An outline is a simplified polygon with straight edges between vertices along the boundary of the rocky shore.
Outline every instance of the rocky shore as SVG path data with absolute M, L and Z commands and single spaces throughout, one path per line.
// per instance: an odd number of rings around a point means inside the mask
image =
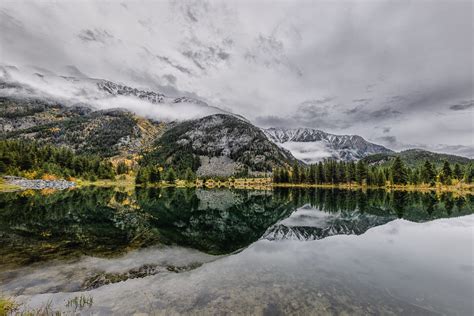
M 9 184 L 21 187 L 23 189 L 55 189 L 62 190 L 70 188 L 76 186 L 75 182 L 68 181 L 64 180 L 31 180 L 19 177 L 9 176 L 3 176 L 5 182 Z

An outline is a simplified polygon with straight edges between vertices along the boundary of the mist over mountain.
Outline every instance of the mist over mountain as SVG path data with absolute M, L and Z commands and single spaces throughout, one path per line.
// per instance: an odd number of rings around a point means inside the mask
M 382 146 L 368 142 L 358 135 L 333 135 L 320 130 L 305 128 L 285 129 L 287 128 L 269 128 L 264 130 L 265 134 L 274 142 L 293 153 L 295 157 L 307 163 L 313 163 L 327 159 L 350 161 L 358 160 L 373 154 L 384 153 L 391 153 L 393 151 Z
M 178 0 L 174 1 L 135 1 L 129 3 L 90 1 L 51 3 L 47 1 L 33 2 L 3 1 L 0 6 L 0 64 L 15 67 L 21 72 L 27 66 L 40 75 L 37 79 L 23 78 L 36 89 L 40 88 L 69 102 L 89 102 L 100 108 L 124 107 L 140 115 L 169 120 L 195 118 L 224 111 L 242 115 L 259 127 L 313 128 L 340 135 L 353 134 L 395 150 L 417 147 L 474 157 L 472 117 L 472 4 L 468 1 L 355 1 L 330 3 L 325 1 L 285 2 L 269 3 L 264 1 L 240 2 Z M 153 91 L 172 98 L 184 97 L 205 102 L 210 108 L 197 106 L 192 102 L 173 107 L 167 102 L 152 107 L 146 99 L 132 100 L 127 95 L 99 96 L 89 90 L 89 78 L 97 78 L 145 91 Z M 75 78 L 81 87 L 53 79 L 54 75 Z

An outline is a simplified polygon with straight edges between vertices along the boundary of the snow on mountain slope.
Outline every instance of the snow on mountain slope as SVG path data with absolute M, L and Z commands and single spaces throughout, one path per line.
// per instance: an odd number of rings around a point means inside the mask
M 329 158 L 347 161 L 358 160 L 367 156 L 378 153 L 391 153 L 392 151 L 380 145 L 374 144 L 357 135 L 336 135 L 327 133 L 319 130 L 308 128 L 297 128 L 293 129 L 279 128 L 269 128 L 263 130 L 268 138 L 282 147 L 290 151 L 295 157 L 308 163 L 314 163 Z
M 102 110 L 116 108 L 123 108 L 142 116 L 167 121 L 194 119 L 214 114 L 231 114 L 227 111 L 209 105 L 203 101 L 184 96 L 170 97 L 162 93 L 146 89 L 141 89 L 114 82 L 108 80 L 91 78 L 83 76 L 71 76 L 67 73 L 59 75 L 47 70 L 35 67 L 20 67 L 0 65 L 0 96 L 22 98 L 37 98 L 58 102 L 66 106 L 73 106 L 77 104 L 86 105 L 96 110 Z

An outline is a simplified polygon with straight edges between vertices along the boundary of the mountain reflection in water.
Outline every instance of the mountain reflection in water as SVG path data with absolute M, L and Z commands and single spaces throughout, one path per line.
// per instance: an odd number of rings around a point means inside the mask
M 384 224 L 398 217 L 418 222 L 473 213 L 473 196 L 455 196 L 449 192 L 444 194 L 378 190 L 358 191 L 330 189 L 296 189 L 278 188 L 272 191 L 214 189 L 139 188 L 135 191 L 119 191 L 108 188 L 85 188 L 48 194 L 31 191 L 0 194 L 0 270 L 10 266 L 26 265 L 36 262 L 59 258 L 69 258 L 84 255 L 107 257 L 119 255 L 131 250 L 157 245 L 176 245 L 193 248 L 209 254 L 228 254 L 243 248 L 262 237 L 270 240 L 285 239 L 312 240 L 339 234 L 360 234 L 372 227 Z
M 81 297 L 94 303 L 82 312 L 89 314 L 133 314 L 137 312 L 165 314 L 218 314 L 239 311 L 245 314 L 437 314 L 472 314 L 472 258 L 469 251 L 472 244 L 473 215 L 473 196 L 458 196 L 448 193 L 388 192 L 381 190 L 356 191 L 329 189 L 291 189 L 279 188 L 269 191 L 215 189 L 139 188 L 134 191 L 105 188 L 85 188 L 58 192 L 29 191 L 0 194 L 0 293 L 15 297 L 25 310 L 51 306 L 52 310 L 75 314 L 79 311 L 66 304 Z

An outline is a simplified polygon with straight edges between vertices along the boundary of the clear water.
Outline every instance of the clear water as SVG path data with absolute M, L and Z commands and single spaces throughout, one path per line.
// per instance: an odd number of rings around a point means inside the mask
M 178 189 L 140 189 L 129 191 L 117 189 L 88 188 L 52 193 L 30 191 L 0 194 L 0 292 L 2 296 L 14 296 L 24 310 L 43 308 L 68 313 L 97 314 L 231 314 L 361 314 L 423 314 L 472 315 L 474 311 L 474 197 L 448 194 L 371 191 L 356 191 L 321 189 L 277 189 L 273 191 Z

